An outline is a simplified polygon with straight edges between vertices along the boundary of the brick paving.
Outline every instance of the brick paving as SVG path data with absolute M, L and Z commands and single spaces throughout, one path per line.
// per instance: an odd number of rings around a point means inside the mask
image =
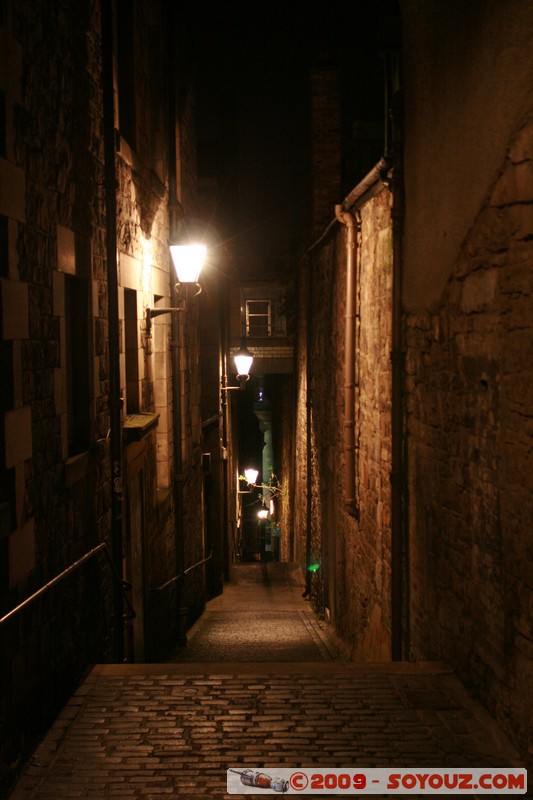
M 230 767 L 253 767 L 267 771 L 277 767 L 446 767 L 488 767 L 521 766 L 516 753 L 483 708 L 473 701 L 447 666 L 435 663 L 357 664 L 332 660 L 333 648 L 324 647 L 321 661 L 190 662 L 186 660 L 165 664 L 97 665 L 74 695 L 34 753 L 9 800 L 60 800 L 68 798 L 106 799 L 231 798 L 226 793 L 226 770 Z M 287 601 L 276 600 L 292 618 L 295 631 L 306 624 L 294 610 L 300 602 L 295 594 Z M 229 592 L 228 598 L 215 604 L 215 615 L 237 613 L 238 601 Z M 191 642 L 201 642 L 203 630 L 209 636 L 209 625 L 203 620 L 192 633 Z M 320 640 L 326 635 L 318 622 L 313 626 Z M 258 613 L 266 608 L 254 589 Z

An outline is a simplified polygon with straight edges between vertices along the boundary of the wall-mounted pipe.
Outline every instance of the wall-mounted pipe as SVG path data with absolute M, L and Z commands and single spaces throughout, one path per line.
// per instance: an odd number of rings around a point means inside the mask
M 311 589 L 311 573 L 310 569 L 311 563 L 312 522 L 313 481 L 312 470 L 312 433 L 313 411 L 312 362 L 312 338 L 313 322 L 312 318 L 313 302 L 313 272 L 312 255 L 308 253 L 305 272 L 306 334 L 306 483 L 306 543 L 305 566 L 306 567 L 304 597 L 309 596 Z
M 106 219 L 106 256 L 107 268 L 108 314 L 109 378 L 110 451 L 112 475 L 111 518 L 111 547 L 113 560 L 119 570 L 123 561 L 123 542 L 122 485 L 123 477 L 122 454 L 122 426 L 121 421 L 122 401 L 120 389 L 120 359 L 118 293 L 116 170 L 115 145 L 113 69 L 113 15 L 111 2 L 103 2 L 101 9 L 103 130 Z M 113 624 L 114 658 L 119 663 L 124 659 L 124 632 L 123 591 L 116 580 L 113 585 Z
M 230 479 L 230 463 L 228 459 L 228 452 L 232 453 L 233 449 L 230 445 L 230 437 L 232 432 L 228 399 L 228 392 L 219 390 L 219 414 L 220 452 L 221 510 L 222 514 L 221 529 L 221 544 L 222 576 L 224 581 L 230 581 L 230 566 L 232 550 L 236 561 L 234 542 L 236 521 L 235 512 L 232 508 L 232 483 Z M 219 381 L 220 387 L 227 387 L 229 341 L 228 330 L 227 305 L 228 301 L 226 285 L 224 283 L 223 296 L 223 302 L 219 304 Z
M 355 514 L 357 510 L 355 491 L 355 341 L 356 329 L 355 306 L 355 277 L 356 223 L 352 214 L 342 210 L 341 204 L 335 207 L 336 218 L 346 226 L 346 274 L 345 349 L 344 378 L 344 444 L 345 466 L 344 472 L 345 484 L 345 503 L 348 511 Z
M 183 516 L 183 491 L 184 469 L 182 451 L 182 381 L 181 366 L 182 314 L 171 314 L 172 408 L 173 442 L 173 465 L 172 476 L 174 511 L 174 530 L 175 568 L 177 574 L 183 573 L 185 565 L 185 554 Z M 176 22 L 176 14 L 174 4 L 170 3 L 168 9 L 167 26 L 167 55 L 168 59 L 167 100 L 168 193 L 169 238 L 171 242 L 183 217 L 183 210 L 178 198 L 178 163 L 176 150 L 177 90 L 176 78 L 178 69 L 173 38 Z M 176 626 L 179 643 L 186 644 L 185 626 L 185 611 L 182 607 L 183 601 L 182 591 L 183 583 L 178 581 L 176 597 Z M 170 286 L 171 303 L 175 308 L 178 304 L 177 291 L 174 282 L 170 274 Z

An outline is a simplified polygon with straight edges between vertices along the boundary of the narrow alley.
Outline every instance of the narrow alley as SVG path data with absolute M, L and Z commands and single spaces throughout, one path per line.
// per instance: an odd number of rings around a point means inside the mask
M 303 582 L 293 564 L 236 565 L 225 593 L 208 604 L 206 612 L 189 634 L 189 641 L 170 664 L 96 665 L 67 704 L 35 752 L 9 800 L 61 800 L 69 798 L 191 798 L 226 798 L 226 769 L 231 768 L 256 768 L 267 773 L 275 767 L 446 767 L 457 768 L 521 766 L 516 752 L 483 708 L 471 698 L 449 668 L 439 663 L 388 663 L 360 664 L 339 661 L 324 625 L 315 619 L 302 595 Z
M 533 4 L 528 0 L 359 0 L 307 3 L 185 3 L 162 0 L 0 0 L 0 800 L 223 798 L 240 779 L 244 795 L 255 792 L 234 769 L 523 769 L 533 766 Z M 373 790 L 402 794 L 418 787 L 377 782 Z
M 267 662 L 310 662 L 335 660 L 337 651 L 303 597 L 303 581 L 299 580 L 299 571 L 296 565 L 283 562 L 260 563 L 237 563 L 230 566 L 230 580 L 225 586 L 223 593 L 208 603 L 206 610 L 196 625 L 189 631 L 187 647 L 178 650 L 174 660 L 178 662 L 233 662 L 244 663 Z

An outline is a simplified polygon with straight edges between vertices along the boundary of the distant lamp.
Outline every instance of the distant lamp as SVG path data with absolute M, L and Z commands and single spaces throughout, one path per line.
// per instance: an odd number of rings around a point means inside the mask
M 257 517 L 262 520 L 267 518 L 268 516 L 268 510 L 264 505 L 258 512 Z
M 244 340 L 239 349 L 234 356 L 234 360 L 237 371 L 237 377 L 243 384 L 241 379 L 248 380 L 250 371 L 253 361 L 253 354 L 247 349 Z
M 151 319 L 162 314 L 173 312 L 181 312 L 186 310 L 186 303 L 190 296 L 190 287 L 196 287 L 197 291 L 191 297 L 197 296 L 202 290 L 198 282 L 201 270 L 207 254 L 207 248 L 200 244 L 185 244 L 183 245 L 170 245 L 170 251 L 176 275 L 176 291 L 181 302 L 180 306 L 170 307 L 146 308 L 146 326 L 147 336 L 151 331 Z
M 233 356 L 238 379 L 240 384 L 238 387 L 234 386 L 222 386 L 220 391 L 225 392 L 236 389 L 245 390 L 245 385 L 249 378 L 249 374 L 254 358 L 252 353 L 247 348 L 243 340 L 240 348 Z
M 254 468 L 247 468 L 244 472 L 245 479 L 250 486 L 255 484 L 259 474 L 258 470 Z

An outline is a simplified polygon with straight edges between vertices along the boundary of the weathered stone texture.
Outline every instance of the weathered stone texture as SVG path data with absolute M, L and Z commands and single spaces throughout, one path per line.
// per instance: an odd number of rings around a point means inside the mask
M 106 207 L 104 166 L 101 3 L 85 0 L 78 3 L 8 1 L 0 20 L 2 39 L 11 42 L 3 63 L 13 72 L 4 123 L 9 146 L 3 154 L 2 176 L 9 178 L 10 192 L 1 196 L 2 303 L 21 307 L 5 324 L 9 340 L 0 350 L 3 379 L 10 384 L 1 394 L 0 460 L 2 519 L 9 521 L 0 543 L 0 611 L 9 609 L 110 536 L 112 495 L 109 446 L 110 332 L 106 228 L 113 216 Z M 143 312 L 159 298 L 170 299 L 172 279 L 169 271 L 168 108 L 166 5 L 138 2 L 133 10 L 134 83 L 135 129 L 132 143 L 116 136 L 115 176 L 119 273 L 119 347 L 125 353 L 124 288 L 137 292 L 139 412 L 155 412 L 156 400 L 171 400 L 173 371 L 158 372 Z M 175 642 L 179 619 L 176 584 L 166 593 L 149 592 L 204 556 L 198 349 L 196 316 L 190 318 L 184 345 L 183 396 L 179 414 L 183 416 L 183 464 L 174 464 L 172 431 L 167 419 L 158 441 L 153 430 L 137 445 L 142 465 L 124 461 L 124 562 L 137 558 L 133 574 L 144 584 L 135 596 L 143 598 L 147 657 L 162 658 Z M 15 764 L 62 702 L 88 663 L 110 658 L 112 575 L 101 553 L 2 630 L 0 725 L 10 736 L 0 736 L 0 794 L 7 764 Z M 194 214 L 196 169 L 194 93 L 184 70 L 179 76 L 179 101 L 184 212 Z M 70 456 L 68 437 L 76 391 L 68 359 L 69 343 L 77 336 L 88 336 L 86 405 L 90 406 L 85 437 Z M 135 491 L 144 542 L 144 555 L 132 554 L 128 503 Z M 202 569 L 190 579 L 185 600 L 195 618 L 201 612 L 205 598 Z M 87 290 L 88 329 L 76 327 L 75 304 L 84 302 Z M 165 487 L 157 487 L 157 446 L 166 453 Z M 182 509 L 168 484 L 170 476 L 184 482 Z M 167 336 L 156 352 L 170 361 Z M 67 281 L 83 287 L 67 294 Z M 184 517 L 178 532 L 175 513 Z M 6 437 L 4 419 L 12 426 Z M 120 107 L 115 119 L 120 129 Z
M 311 578 L 311 596 L 316 609 L 330 618 L 348 654 L 354 657 L 378 660 L 390 656 L 390 480 L 391 439 L 390 420 L 391 371 L 390 367 L 392 260 L 390 217 L 390 192 L 384 190 L 362 207 L 355 299 L 357 326 L 355 349 L 356 369 L 355 415 L 356 425 L 356 517 L 346 511 L 344 477 L 344 425 L 346 270 L 346 230 L 341 226 L 311 254 L 307 279 L 301 284 L 312 293 L 311 313 L 306 322 L 311 326 L 311 350 L 306 355 L 304 345 L 306 331 L 301 323 L 298 354 L 299 382 L 297 387 L 295 501 L 295 547 L 297 559 L 304 565 L 306 559 L 307 513 L 307 491 L 311 491 L 310 542 L 309 562 L 321 564 Z M 311 404 L 311 429 L 307 430 L 308 400 Z M 309 447 L 312 474 L 305 474 Z M 307 358 L 310 362 L 307 392 L 305 381 Z
M 32 456 L 14 468 L 12 542 L 31 524 L 34 537 L 34 561 L 22 572 L 15 562 L 16 548 L 10 548 L 10 575 L 17 578 L 8 589 L 3 571 L 0 597 L 3 611 L 11 608 L 105 538 L 109 527 L 110 496 L 104 448 L 96 445 L 88 457 L 83 481 L 73 480 L 63 456 L 61 411 L 55 392 L 55 372 L 62 366 L 61 327 L 53 277 L 57 267 L 57 225 L 91 238 L 94 221 L 101 218 L 102 182 L 100 108 L 99 18 L 92 3 L 67 4 L 22 2 L 11 4 L 12 34 L 19 43 L 22 62 L 21 97 L 9 121 L 14 160 L 25 176 L 25 219 L 10 227 L 10 254 L 16 261 L 16 276 L 28 290 L 28 331 L 17 343 L 18 360 L 12 378 L 17 388 L 18 403 L 31 409 Z M 109 600 L 110 576 L 100 555 L 2 629 L 2 723 L 4 727 L 0 752 L 0 785 L 6 764 L 12 765 L 63 702 L 88 662 L 107 657 L 109 650 Z M 102 239 L 95 235 L 92 249 L 96 259 L 102 259 Z M 109 422 L 99 421 L 98 427 L 105 437 Z M 94 399 L 99 408 L 108 400 L 99 396 Z
M 476 685 L 481 697 L 516 741 L 526 741 L 531 732 L 531 706 L 523 702 L 532 682 L 533 603 L 531 529 L 533 514 L 533 464 L 530 445 L 533 432 L 533 325 L 530 300 L 533 294 L 532 183 L 533 126 L 529 123 L 519 131 L 491 194 L 467 237 L 439 308 L 407 317 L 407 380 L 409 427 L 409 470 L 412 618 L 412 652 L 415 657 L 446 658 L 458 669 L 463 678 Z
M 56 475 L 50 482 L 49 469 L 56 472 L 60 461 L 60 420 L 55 411 L 54 384 L 54 369 L 60 366 L 60 323 L 54 312 L 52 278 L 56 263 L 56 231 L 58 223 L 76 227 L 75 209 L 84 206 L 79 218 L 91 230 L 94 178 L 100 171 L 101 142 L 87 135 L 90 127 L 86 111 L 87 101 L 99 82 L 99 60 L 86 60 L 86 35 L 92 24 L 97 25 L 99 19 L 91 20 L 91 4 L 82 4 L 76 11 L 55 5 L 45 8 L 31 4 L 19 4 L 13 16 L 14 35 L 23 43 L 23 90 L 22 105 L 14 119 L 16 159 L 27 175 L 26 224 L 20 225 L 17 243 L 19 279 L 28 285 L 29 313 L 29 337 L 21 342 L 22 391 L 23 402 L 31 404 L 35 447 L 32 463 L 33 507 L 41 552 L 55 548 L 55 527 L 58 523 L 47 515 L 49 504 L 61 489 Z M 82 200 L 75 194 L 74 185 L 84 194 Z M 99 98 L 92 98 L 93 105 L 98 106 Z

